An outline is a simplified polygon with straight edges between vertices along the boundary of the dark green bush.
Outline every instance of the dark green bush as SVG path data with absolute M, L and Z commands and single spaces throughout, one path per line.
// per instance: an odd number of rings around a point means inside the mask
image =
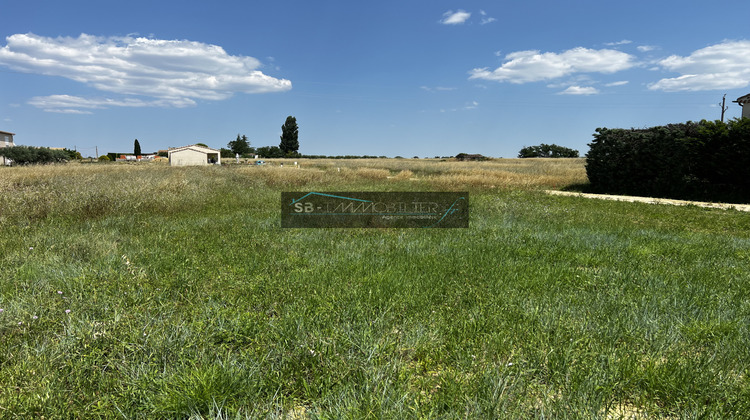
M 277 146 L 265 146 L 256 148 L 256 152 L 260 157 L 267 158 L 281 158 L 285 157 L 283 151 Z
M 711 122 L 704 120 L 699 123 L 690 122 L 640 129 L 617 129 L 597 128 L 587 158 L 586 168 L 592 191 L 598 192 L 692 199 L 704 199 L 727 198 L 748 200 L 746 190 L 750 182 L 750 119 L 739 119 L 725 123 L 718 121 Z
M 43 147 L 21 146 L 14 146 L 12 147 L 4 148 L 0 149 L 0 155 L 12 160 L 14 165 L 21 165 L 43 163 L 66 162 L 69 158 L 68 153 L 63 150 L 54 150 Z

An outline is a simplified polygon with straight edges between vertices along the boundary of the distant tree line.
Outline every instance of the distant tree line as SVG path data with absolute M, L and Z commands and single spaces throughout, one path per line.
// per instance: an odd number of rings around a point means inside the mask
M 586 169 L 592 190 L 600 192 L 704 200 L 750 202 L 750 119 L 744 118 L 727 122 L 715 121 L 689 122 L 641 129 L 619 129 L 597 128 L 587 156 Z
M 579 151 L 554 144 L 546 144 L 542 143 L 541 145 L 524 147 L 519 151 L 518 158 L 575 158 L 579 157 Z
M 301 155 L 300 158 L 315 159 L 387 159 L 387 156 L 382 156 L 360 155 L 337 155 L 333 156 L 321 155 Z
M 257 155 L 264 158 L 279 158 L 300 157 L 299 151 L 299 129 L 295 117 L 289 115 L 281 127 L 282 131 L 279 146 L 266 146 L 255 148 L 251 147 L 250 142 L 246 135 L 242 135 L 238 134 L 236 139 L 228 143 L 226 148 L 220 148 L 221 157 L 230 158 L 238 155 L 245 158 Z

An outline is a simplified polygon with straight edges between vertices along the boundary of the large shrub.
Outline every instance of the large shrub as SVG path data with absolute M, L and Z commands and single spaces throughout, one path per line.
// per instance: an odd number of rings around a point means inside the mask
M 597 128 L 587 156 L 586 171 L 593 190 L 599 192 L 683 198 L 709 198 L 718 194 L 737 196 L 750 181 L 750 119 L 740 119 L 725 123 L 717 121 L 711 122 L 703 120 L 699 123 L 690 122 L 640 129 L 617 129 Z
M 267 158 L 281 158 L 285 157 L 284 152 L 277 146 L 265 146 L 256 148 L 256 152 L 260 157 Z
M 12 147 L 4 148 L 0 149 L 0 155 L 12 160 L 13 164 L 21 165 L 42 163 L 65 162 L 70 158 L 67 152 L 63 150 L 54 150 L 43 147 L 21 146 L 14 146 Z
M 697 134 L 690 145 L 691 157 L 694 161 L 696 177 L 714 185 L 744 187 L 750 186 L 750 118 L 730 120 L 728 123 L 702 121 Z

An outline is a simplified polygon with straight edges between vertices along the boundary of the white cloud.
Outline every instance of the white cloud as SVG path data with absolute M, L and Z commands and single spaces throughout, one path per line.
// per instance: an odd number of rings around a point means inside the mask
M 90 115 L 94 113 L 91 111 L 87 111 L 76 109 L 66 109 L 62 108 L 60 109 L 45 109 L 45 112 L 59 113 L 64 114 L 85 115 Z
M 480 104 L 476 101 L 472 101 L 472 102 L 468 104 L 463 108 L 466 110 L 470 110 L 477 109 L 479 105 Z
M 88 100 L 81 98 L 66 101 L 71 105 L 89 109 L 113 106 L 164 106 L 177 107 L 194 105 L 196 100 L 221 100 L 229 98 L 235 93 L 260 93 L 285 91 L 291 89 L 290 80 L 272 78 L 257 69 L 262 65 L 253 57 L 229 55 L 219 46 L 184 40 L 163 40 L 130 36 L 120 37 L 99 37 L 83 34 L 76 38 L 66 37 L 50 38 L 29 34 L 14 34 L 6 38 L 7 46 L 0 48 L 0 64 L 18 71 L 67 78 L 87 85 L 101 91 L 124 95 L 137 95 L 156 99 L 150 101 L 136 100 Z M 56 100 L 60 104 L 57 109 L 66 109 L 59 100 L 67 95 L 54 95 L 45 102 L 37 97 L 31 102 L 42 105 Z
M 604 45 L 610 46 L 614 46 L 631 44 L 632 42 L 633 41 L 623 39 L 625 40 L 623 40 L 616 42 L 605 43 Z
M 614 82 L 606 84 L 605 85 L 606 87 L 610 87 L 621 86 L 625 85 L 629 83 L 629 81 L 616 81 L 618 82 Z
M 643 52 L 649 52 L 657 49 L 657 47 L 656 46 L 646 45 L 642 45 L 637 47 L 636 47 L 638 51 Z
M 750 40 L 743 40 L 739 41 L 727 41 L 700 49 L 685 57 L 673 55 L 658 62 L 662 69 L 682 74 L 673 78 L 665 78 L 649 85 L 649 89 L 654 90 L 673 91 L 695 91 L 742 88 L 750 85 Z
M 114 107 L 129 107 L 133 108 L 148 107 L 168 107 L 181 108 L 195 105 L 194 101 L 188 98 L 169 98 L 146 101 L 134 98 L 127 98 L 119 100 L 106 98 L 86 98 L 68 95 L 51 95 L 34 97 L 28 101 L 29 104 L 49 112 L 80 113 L 92 113 L 89 111 L 81 111 L 81 109 L 104 109 Z M 81 112 L 73 112 L 70 110 L 77 110 Z
M 480 24 L 483 25 L 497 21 L 497 19 L 493 17 L 489 17 L 485 11 L 484 10 L 480 10 L 480 14 L 482 15 L 482 20 L 481 18 Z
M 564 95 L 590 95 L 597 94 L 600 92 L 596 88 L 592 87 L 571 86 L 557 94 Z
M 423 90 L 430 92 L 448 91 L 452 91 L 457 89 L 454 87 L 450 87 L 438 86 L 434 87 L 423 86 L 419 87 Z
M 454 12 L 450 10 L 443 14 L 443 19 L 439 21 L 440 23 L 450 25 L 462 24 L 466 22 L 470 17 L 471 13 L 459 9 L 458 11 Z
M 542 53 L 533 50 L 513 52 L 505 56 L 505 62 L 498 69 L 478 68 L 470 71 L 470 79 L 480 79 L 514 83 L 519 84 L 553 79 L 577 73 L 613 73 L 633 67 L 635 58 L 628 54 L 619 51 L 608 49 L 596 50 L 579 47 L 558 54 L 550 52 Z

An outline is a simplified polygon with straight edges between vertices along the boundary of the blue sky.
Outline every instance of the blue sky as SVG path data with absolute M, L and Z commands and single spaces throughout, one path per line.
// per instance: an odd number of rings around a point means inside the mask
M 342 154 L 433 157 L 475 152 L 497 157 L 515 157 L 521 147 L 551 142 L 585 152 L 596 127 L 644 127 L 690 120 L 719 119 L 722 95 L 727 94 L 727 118 L 739 117 L 742 109 L 731 101 L 750 92 L 750 3 L 745 0 L 709 1 L 538 1 L 288 1 L 78 1 L 0 1 L 0 130 L 15 132 L 17 144 L 77 148 L 84 156 L 131 151 L 136 137 L 145 152 L 199 142 L 222 148 L 238 134 L 246 134 L 253 146 L 278 145 L 281 126 L 288 115 L 296 116 L 300 129 L 300 152 L 307 154 Z

